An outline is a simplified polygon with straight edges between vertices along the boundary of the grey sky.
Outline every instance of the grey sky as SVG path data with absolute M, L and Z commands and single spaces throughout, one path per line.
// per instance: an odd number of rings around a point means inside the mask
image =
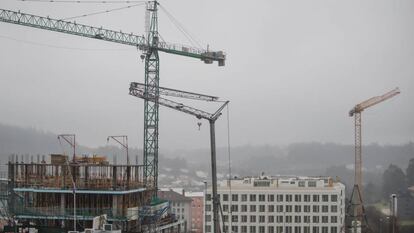
M 216 50 L 224 50 L 228 55 L 226 66 L 206 65 L 197 60 L 161 53 L 161 86 L 210 94 L 230 100 L 231 145 L 256 144 L 283 144 L 306 141 L 353 143 L 353 119 L 346 114 L 354 105 L 375 95 L 379 95 L 398 86 L 402 94 L 363 113 L 363 135 L 365 143 L 403 143 L 414 139 L 414 2 L 410 0 L 402 1 L 375 0 L 367 1 L 348 0 L 344 1 L 286 1 L 185 0 L 169 1 L 165 0 L 160 3 L 181 22 L 198 40 Z M 105 145 L 107 135 L 128 134 L 132 146 L 142 146 L 143 114 L 143 101 L 128 95 L 129 82 L 133 81 L 144 82 L 144 67 L 135 48 L 111 43 L 9 24 L 0 23 L 0 106 L 2 123 L 36 128 L 57 133 L 76 133 L 79 143 L 92 146 Z M 197 119 L 163 108 L 160 112 L 160 149 L 196 148 L 209 146 L 207 122 L 198 131 Z M 6 0 L 0 2 L 0 7 L 55 18 L 63 18 L 118 7 L 119 5 L 106 5 L 39 3 Z M 79 23 L 140 34 L 144 34 L 144 6 L 121 11 L 77 19 Z M 189 44 L 161 10 L 159 18 L 161 34 L 166 41 Z M 218 145 L 226 145 L 226 114 L 217 123 Z M 31 41 L 26 43 L 17 40 Z

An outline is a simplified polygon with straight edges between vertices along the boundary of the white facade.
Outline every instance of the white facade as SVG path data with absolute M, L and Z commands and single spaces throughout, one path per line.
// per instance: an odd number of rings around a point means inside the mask
M 219 184 L 218 191 L 220 202 L 222 207 L 226 232 L 230 232 L 226 229 L 231 229 L 231 232 L 243 233 L 337 233 L 342 232 L 345 219 L 345 186 L 338 182 L 334 182 L 330 177 L 262 177 L 258 178 L 247 178 L 232 180 L 230 186 L 228 180 Z M 213 223 L 211 193 L 211 187 L 209 187 L 205 198 L 205 215 L 204 232 L 209 233 L 213 232 Z

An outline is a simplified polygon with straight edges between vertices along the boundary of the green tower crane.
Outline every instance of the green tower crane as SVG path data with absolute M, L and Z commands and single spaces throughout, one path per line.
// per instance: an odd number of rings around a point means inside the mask
M 10 23 L 25 26 L 58 32 L 112 42 L 136 47 L 144 53 L 140 56 L 145 60 L 145 94 L 159 96 L 159 56 L 158 51 L 183 56 L 199 59 L 204 61 L 207 65 L 217 61 L 219 66 L 224 66 L 226 57 L 223 51 L 213 51 L 168 43 L 160 40 L 158 29 L 158 10 L 159 2 L 155 0 L 147 2 L 147 15 L 149 18 L 148 32 L 146 36 L 140 36 L 132 34 L 90 26 L 62 20 L 55 19 L 2 9 L 0 9 L 0 22 Z M 144 102 L 144 143 L 143 147 L 144 155 L 144 179 L 148 189 L 152 189 L 155 197 L 158 185 L 158 136 L 159 106 L 158 102 L 150 102 L 147 97 Z

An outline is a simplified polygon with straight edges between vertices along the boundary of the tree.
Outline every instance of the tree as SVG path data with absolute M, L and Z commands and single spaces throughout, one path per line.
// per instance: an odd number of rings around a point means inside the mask
M 406 177 L 402 169 L 395 165 L 391 164 L 390 164 L 387 170 L 384 171 L 383 176 L 383 197 L 387 199 L 391 194 L 400 192 L 401 191 L 405 191 L 407 187 L 406 182 Z
M 409 160 L 409 164 L 406 170 L 407 182 L 408 186 L 414 186 L 414 158 L 412 158 Z

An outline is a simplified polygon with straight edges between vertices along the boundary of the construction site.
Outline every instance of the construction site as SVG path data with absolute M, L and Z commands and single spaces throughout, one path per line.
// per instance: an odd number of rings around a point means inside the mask
M 142 34 L 126 33 L 95 26 L 80 24 L 65 18 L 56 18 L 7 9 L 0 9 L 0 23 L 32 28 L 111 43 L 137 49 L 145 71 L 142 75 L 143 82 L 130 82 L 125 85 L 125 95 L 135 100 L 143 101 L 144 108 L 139 110 L 143 114 L 142 143 L 142 165 L 137 160 L 133 163 L 129 156 L 128 135 L 108 136 L 107 141 L 112 140 L 119 144 L 126 153 L 126 160 L 120 163 L 110 162 L 111 155 L 83 155 L 77 152 L 76 134 L 60 134 L 57 139 L 71 148 L 71 153 L 50 154 L 41 156 L 28 155 L 25 157 L 12 154 L 8 159 L 6 176 L 0 180 L 0 214 L 4 232 L 104 233 L 111 232 L 186 233 L 190 231 L 186 222 L 174 213 L 170 202 L 159 197 L 159 123 L 160 107 L 165 107 L 176 112 L 183 113 L 197 119 L 200 131 L 201 121 L 208 122 L 210 160 L 208 165 L 211 170 L 205 176 L 211 187 L 207 187 L 206 180 L 204 195 L 209 195 L 208 211 L 210 222 L 202 227 L 203 232 L 222 233 L 257 233 L 255 228 L 240 228 L 234 223 L 235 228 L 231 227 L 232 222 L 238 222 L 239 218 L 224 214 L 220 201 L 220 196 L 227 202 L 231 198 L 238 202 L 237 192 L 231 193 L 231 183 L 241 190 L 241 202 L 247 201 L 247 195 L 242 187 L 252 186 L 250 191 L 270 190 L 270 182 L 276 182 L 275 194 L 261 193 L 259 200 L 265 202 L 265 195 L 269 200 L 271 208 L 261 204 L 258 212 L 283 212 L 275 222 L 272 215 L 258 215 L 259 223 L 269 222 L 269 226 L 260 225 L 258 233 L 292 233 L 292 228 L 285 228 L 286 223 L 293 223 L 292 216 L 284 216 L 286 212 L 294 212 L 295 225 L 295 233 L 315 233 L 319 233 L 319 229 L 327 229 L 321 233 L 371 233 L 365 210 L 363 190 L 362 133 L 362 124 L 361 115 L 364 110 L 400 94 L 400 90 L 396 88 L 382 95 L 371 98 L 356 105 L 349 112 L 349 116 L 354 118 L 354 164 L 353 184 L 351 196 L 345 200 L 345 186 L 330 178 L 300 177 L 284 177 L 279 179 L 263 176 L 256 179 L 232 179 L 230 161 L 230 137 L 228 132 L 229 175 L 227 185 L 218 186 L 218 176 L 216 160 L 216 122 L 222 115 L 223 109 L 228 108 L 229 100 L 221 100 L 216 96 L 174 89 L 160 86 L 160 61 L 159 52 L 201 61 L 204 65 L 216 63 L 219 67 L 225 66 L 227 55 L 224 51 L 166 42 L 158 31 L 158 14 L 161 9 L 171 18 L 175 20 L 159 1 L 153 0 L 135 4 L 145 6 L 145 27 Z M 312 220 L 312 228 L 309 214 L 311 207 L 306 203 L 305 215 L 299 215 L 302 207 L 298 203 L 292 211 L 292 195 L 295 195 L 296 202 L 301 202 L 301 196 L 309 186 L 312 191 L 314 204 L 312 212 L 321 213 L 321 223 L 318 216 Z M 340 205 L 341 217 L 339 222 L 334 215 L 335 227 L 318 228 L 328 221 L 328 210 L 338 210 L 334 205 Z M 191 106 L 178 102 L 177 98 L 214 104 L 214 111 L 203 110 L 198 106 Z M 331 198 L 331 204 L 315 208 L 319 200 L 317 188 L 325 192 L 321 195 Z M 275 211 L 272 202 L 283 202 L 284 194 L 288 211 Z M 95 12 L 79 16 L 83 17 L 130 8 L 130 6 L 99 12 Z M 240 216 L 240 222 L 256 222 L 256 218 L 249 214 L 249 221 L 247 215 Z M 226 205 L 225 211 L 238 212 L 238 205 Z M 389 213 L 394 229 L 398 218 L 395 213 Z M 224 187 L 230 187 L 230 197 L 223 193 Z M 243 94 L 249 98 L 251 90 L 247 88 Z M 254 193 L 250 195 L 249 200 L 257 201 Z M 256 213 L 256 206 L 249 205 L 250 210 Z M 310 194 L 306 196 L 304 202 L 310 202 Z M 112 1 L 85 1 L 91 3 Z M 188 35 L 183 28 L 179 28 L 184 34 Z M 248 212 L 246 204 L 244 210 L 239 212 Z M 224 180 L 226 175 L 219 174 Z M 277 221 L 277 228 L 272 228 Z M 292 194 L 291 189 L 298 191 Z
M 17 156 L 11 156 L 8 163 L 8 176 L 2 183 L 3 220 L 8 220 L 4 228 L 5 232 L 117 232 L 187 232 L 181 219 L 176 219 L 170 209 L 169 202 L 157 198 L 158 182 L 158 126 L 160 105 L 209 121 L 211 130 L 212 159 L 215 155 L 214 123 L 219 117 L 223 108 L 228 104 L 227 100 L 216 112 L 211 113 L 160 97 L 162 95 L 205 101 L 217 101 L 218 97 L 159 87 L 159 51 L 175 55 L 198 59 L 207 64 L 217 61 L 219 66 L 225 66 L 225 52 L 174 44 L 163 41 L 158 32 L 158 8 L 168 13 L 158 1 L 147 1 L 135 5 L 145 5 L 145 35 L 141 36 L 80 24 L 73 22 L 28 14 L 4 9 L 0 9 L 0 22 L 8 23 L 105 41 L 134 47 L 143 53 L 139 55 L 145 64 L 144 83 L 130 83 L 129 94 L 144 100 L 144 126 L 143 165 L 131 165 L 129 160 L 127 136 L 113 136 L 107 137 L 119 143 L 125 150 L 128 157 L 125 165 L 110 164 L 104 156 L 77 156 L 75 134 L 64 134 L 57 137 L 68 143 L 73 150 L 72 159 L 65 154 L 52 154 L 49 159 L 44 156 L 36 161 L 19 160 Z M 213 174 L 217 173 L 213 162 Z

